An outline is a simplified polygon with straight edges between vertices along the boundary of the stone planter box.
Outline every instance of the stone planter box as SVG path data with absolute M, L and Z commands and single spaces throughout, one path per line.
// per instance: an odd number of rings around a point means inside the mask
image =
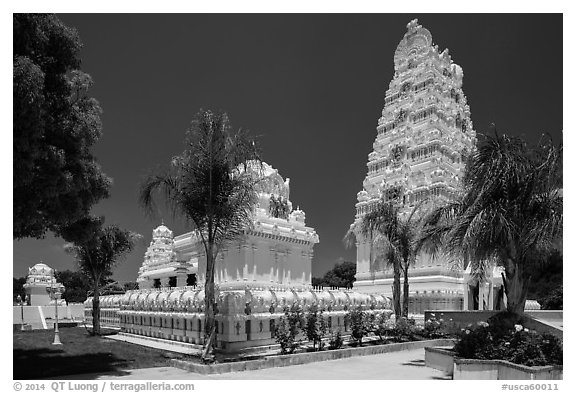
M 426 366 L 445 372 L 449 375 L 452 375 L 454 380 L 563 380 L 563 368 L 560 366 L 536 366 L 532 367 L 516 364 L 503 360 L 490 360 L 468 359 L 459 358 L 455 356 L 454 352 L 447 348 L 427 347 L 425 350 L 425 360 Z
M 425 365 L 431 368 L 442 371 L 449 375 L 453 375 L 454 367 L 454 359 L 455 355 L 453 351 L 448 348 L 434 347 L 426 347 L 425 350 Z
M 453 380 L 538 380 L 563 380 L 563 371 L 561 366 L 536 366 L 530 367 L 516 364 L 502 360 L 488 360 L 466 359 L 454 358 L 454 369 Z

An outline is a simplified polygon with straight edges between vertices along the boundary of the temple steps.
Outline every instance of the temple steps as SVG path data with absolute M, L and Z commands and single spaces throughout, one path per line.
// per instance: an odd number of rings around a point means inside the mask
M 117 334 L 108 336 L 106 338 L 145 346 L 168 351 L 191 355 L 200 355 L 202 350 L 202 345 L 195 344 L 178 341 L 174 341 L 156 337 L 145 336 L 122 332 Z

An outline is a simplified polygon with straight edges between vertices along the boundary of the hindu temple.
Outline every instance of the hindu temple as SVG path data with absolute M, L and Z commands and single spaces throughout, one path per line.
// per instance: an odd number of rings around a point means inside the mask
M 276 344 L 273 336 L 276 320 L 283 315 L 285 307 L 299 305 L 305 310 L 313 304 L 323 308 L 330 330 L 345 333 L 351 329 L 344 317 L 350 307 L 361 306 L 370 312 L 389 310 L 390 300 L 379 294 L 363 294 L 344 289 L 312 288 L 311 283 L 313 248 L 320 240 L 314 229 L 306 225 L 306 214 L 298 208 L 294 209 L 290 196 L 290 179 L 285 179 L 270 165 L 262 162 L 257 189 L 258 201 L 254 207 L 251 220 L 242 237 L 225 245 L 218 255 L 215 267 L 217 310 L 217 346 L 222 352 L 234 353 L 264 349 Z M 138 278 L 140 289 L 121 295 L 105 296 L 101 298 L 101 316 L 104 324 L 120 326 L 122 335 L 128 338 L 137 337 L 143 345 L 148 340 L 166 340 L 179 343 L 192 350 L 201 348 L 204 340 L 204 290 L 206 259 L 202 243 L 194 231 L 176 236 L 163 224 L 153 230 L 150 246 L 146 252 Z M 90 322 L 92 302 L 90 297 L 86 302 L 85 318 Z

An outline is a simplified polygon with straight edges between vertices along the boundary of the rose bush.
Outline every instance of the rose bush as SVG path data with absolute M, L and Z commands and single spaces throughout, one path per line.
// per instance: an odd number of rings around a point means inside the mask
M 563 345 L 562 340 L 553 335 L 547 333 L 541 334 L 533 330 L 529 330 L 523 326 L 521 317 L 505 313 L 500 313 L 491 318 L 486 322 L 479 322 L 464 329 L 460 333 L 454 348 L 456 355 L 463 358 L 492 360 L 500 359 L 523 365 L 530 366 L 563 365 Z

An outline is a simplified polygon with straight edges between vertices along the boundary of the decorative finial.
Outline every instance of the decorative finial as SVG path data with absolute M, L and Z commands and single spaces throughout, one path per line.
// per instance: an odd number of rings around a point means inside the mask
M 413 19 L 407 24 L 407 28 L 409 33 L 414 33 L 420 26 L 418 23 L 418 19 Z

